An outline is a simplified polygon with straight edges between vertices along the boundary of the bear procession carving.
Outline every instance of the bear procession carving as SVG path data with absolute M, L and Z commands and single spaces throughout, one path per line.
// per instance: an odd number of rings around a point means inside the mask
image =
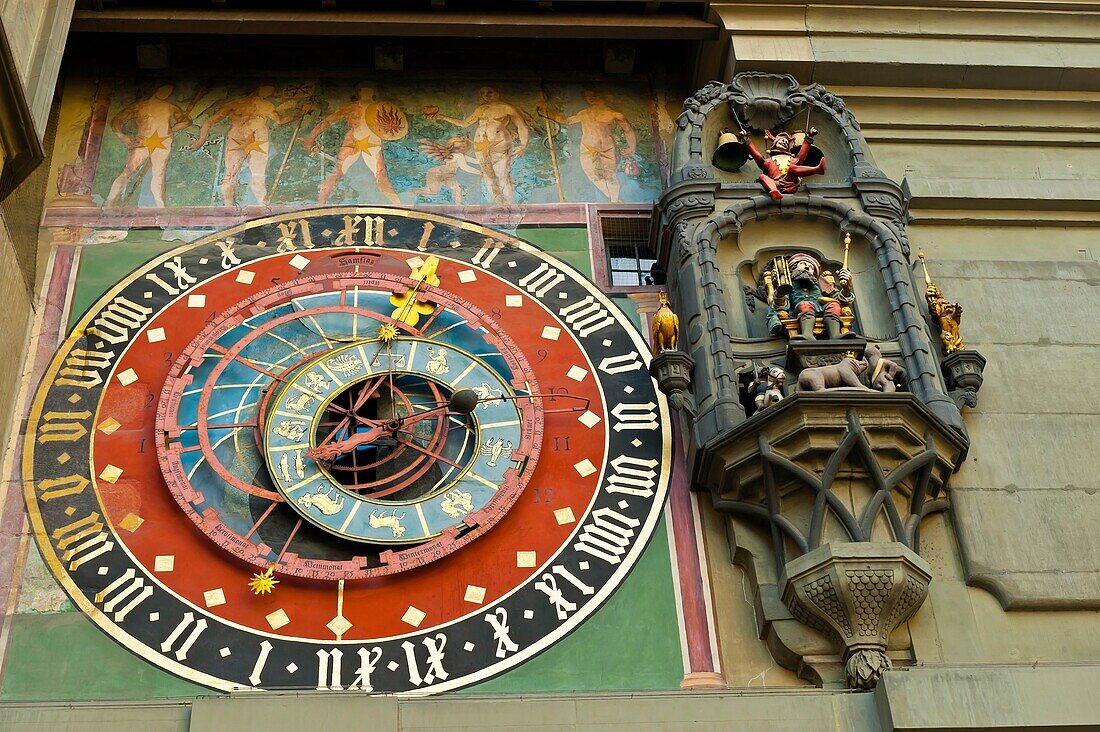
M 970 443 L 960 409 L 975 405 L 985 359 L 964 345 L 959 330 L 962 306 L 950 302 L 924 269 L 921 283 L 910 260 L 906 190 L 876 167 L 855 118 L 840 99 L 819 85 L 800 86 L 792 76 L 750 72 L 737 75 L 729 84 L 711 82 L 686 101 L 673 142 L 670 181 L 659 202 L 655 244 L 667 286 L 653 320 L 653 375 L 681 419 L 691 487 L 710 495 L 715 510 L 727 516 L 731 554 L 752 581 L 761 635 L 778 662 L 820 685 L 871 689 L 890 666 L 917 662 L 905 633 L 891 634 L 921 608 L 933 573 L 918 553 L 922 519 L 949 506 L 947 480 L 965 458 Z M 768 154 L 761 154 L 752 137 L 762 135 Z

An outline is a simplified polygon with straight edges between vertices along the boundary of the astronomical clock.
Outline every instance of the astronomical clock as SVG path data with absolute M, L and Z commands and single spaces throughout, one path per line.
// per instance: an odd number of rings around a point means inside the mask
M 74 603 L 119 644 L 176 675 L 215 688 L 313 688 L 426 693 L 462 687 L 497 675 L 548 648 L 590 616 L 624 580 L 655 528 L 666 492 L 670 445 L 666 407 L 648 373 L 647 347 L 627 320 L 592 283 L 531 245 L 467 222 L 387 207 L 316 210 L 249 222 L 173 250 L 120 279 L 81 319 L 50 365 L 32 406 L 25 450 L 26 500 L 43 555 Z

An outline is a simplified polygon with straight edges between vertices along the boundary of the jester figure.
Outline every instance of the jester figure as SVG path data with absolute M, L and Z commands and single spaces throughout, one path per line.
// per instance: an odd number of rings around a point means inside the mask
M 767 129 L 764 134 L 768 145 L 768 157 L 764 157 L 758 150 L 750 139 L 747 130 L 740 130 L 739 136 L 747 148 L 749 153 L 763 173 L 757 179 L 770 197 L 776 201 L 782 200 L 784 194 L 793 194 L 799 189 L 802 178 L 825 173 L 825 158 L 821 158 L 817 165 L 809 166 L 804 164 L 812 148 L 813 137 L 818 131 L 812 127 L 804 137 L 796 152 L 792 153 L 797 138 L 784 131 L 774 136 Z
M 851 288 L 852 274 L 847 268 L 840 267 L 835 275 L 830 271 L 823 271 L 817 259 L 807 253 L 797 253 L 790 256 L 787 261 L 791 277 L 791 291 L 783 295 L 777 290 L 771 290 L 767 320 L 769 331 L 779 335 L 785 330 L 780 318 L 797 318 L 800 332 L 792 340 L 813 339 L 816 320 L 820 316 L 824 322 L 826 338 L 835 339 L 850 334 L 842 333 L 841 315 L 851 315 L 854 294 Z M 765 272 L 766 279 L 772 276 L 772 272 Z

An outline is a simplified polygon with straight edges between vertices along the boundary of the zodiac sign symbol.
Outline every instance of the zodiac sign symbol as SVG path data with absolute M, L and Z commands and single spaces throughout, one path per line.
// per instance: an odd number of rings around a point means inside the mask
M 291 482 L 291 478 L 289 468 L 288 454 L 285 451 L 281 456 L 279 463 L 279 468 L 285 482 Z
M 277 434 L 291 441 L 299 441 L 304 437 L 306 429 L 306 422 L 284 420 L 272 430 Z
M 504 400 L 498 398 L 503 396 L 502 390 L 491 387 L 486 381 L 472 389 L 478 397 L 478 403 L 481 408 L 485 409 L 500 403 Z
M 297 503 L 305 509 L 315 508 L 325 515 L 333 515 L 339 513 L 342 509 L 344 501 L 344 496 L 338 496 L 334 499 L 331 495 L 331 487 L 328 492 L 320 491 L 312 494 L 308 493 L 303 495 L 297 499 Z
M 302 450 L 295 450 L 295 458 L 294 467 L 299 479 L 305 479 L 305 464 L 302 455 Z
M 392 366 L 396 369 L 402 369 L 406 367 L 406 354 L 397 354 L 395 355 L 391 355 L 388 360 L 392 358 Z M 371 366 L 375 368 L 381 368 L 385 366 L 379 362 L 379 357 L 377 354 L 373 362 L 372 360 Z
M 491 456 L 485 465 L 491 467 L 495 467 L 498 459 L 506 452 L 510 455 L 513 448 L 511 440 L 506 443 L 500 438 L 489 438 L 480 449 L 480 454 Z
M 290 410 L 300 414 L 310 409 L 315 399 L 311 394 L 301 393 L 285 401 L 286 405 Z
M 330 382 L 321 375 L 313 371 L 311 371 L 305 374 L 305 383 L 308 388 L 315 391 L 320 391 L 327 390 L 330 386 Z
M 442 375 L 449 372 L 449 367 L 446 356 L 446 351 L 441 348 L 429 360 L 426 365 L 427 370 L 434 375 Z M 432 353 L 433 349 L 429 346 L 428 352 Z
M 399 538 L 403 536 L 405 532 L 405 528 L 401 525 L 401 521 L 406 516 L 405 512 L 399 515 L 396 514 L 396 509 L 394 509 L 391 514 L 387 516 L 385 511 L 379 512 L 372 511 L 369 517 L 369 523 L 372 528 L 389 528 L 392 532 L 394 538 Z
M 341 354 L 327 360 L 326 362 L 330 368 L 344 376 L 349 376 L 359 373 L 362 369 L 362 362 L 356 357 L 345 354 Z
M 445 494 L 445 497 L 440 506 L 445 513 L 452 518 L 461 518 L 470 513 L 473 509 L 472 498 L 471 494 L 462 491 L 456 488 Z

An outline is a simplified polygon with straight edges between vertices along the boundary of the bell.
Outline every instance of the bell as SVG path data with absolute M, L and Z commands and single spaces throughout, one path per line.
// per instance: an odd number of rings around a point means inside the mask
M 817 166 L 824 157 L 824 153 L 815 145 L 811 144 L 808 153 L 802 164 L 806 166 L 813 167 Z M 796 153 L 800 148 L 806 137 L 805 133 L 800 130 L 795 133 L 793 142 L 792 153 Z
M 712 165 L 721 170 L 732 172 L 739 170 L 749 158 L 748 147 L 740 141 L 737 134 L 727 130 L 723 130 L 718 139 L 718 145 L 712 157 Z

